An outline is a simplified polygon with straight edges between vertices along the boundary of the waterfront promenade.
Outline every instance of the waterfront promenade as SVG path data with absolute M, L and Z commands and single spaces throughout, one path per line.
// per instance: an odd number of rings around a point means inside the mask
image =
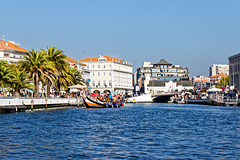
M 19 112 L 23 112 L 26 110 L 32 110 L 42 108 L 47 108 L 67 106 L 78 106 L 82 105 L 82 99 L 77 100 L 77 98 L 0 98 L 0 113 L 6 113 Z

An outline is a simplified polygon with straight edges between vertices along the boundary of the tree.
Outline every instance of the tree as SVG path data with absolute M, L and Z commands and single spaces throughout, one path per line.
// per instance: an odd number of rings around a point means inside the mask
M 29 81 L 28 76 L 26 72 L 22 70 L 21 72 L 18 68 L 17 68 L 15 64 L 11 64 L 13 65 L 9 65 L 11 66 L 11 70 L 9 74 L 9 81 L 11 88 L 13 88 L 15 92 L 15 97 L 20 97 L 20 89 L 25 88 L 33 89 L 31 88 L 33 88 L 33 84 L 32 86 L 30 79 Z
M 0 84 L 2 88 L 8 87 L 7 86 L 9 82 L 8 80 L 9 80 L 10 67 L 9 66 L 7 62 L 3 60 L 0 60 Z
M 68 92 L 68 87 L 72 85 L 82 84 L 80 85 L 84 84 L 84 81 L 80 72 L 80 70 L 79 72 L 76 68 L 68 67 L 65 74 L 60 76 L 59 81 L 60 79 L 60 84 L 64 86 Z
M 49 65 L 48 58 L 47 60 L 47 56 L 44 52 L 40 52 L 33 50 L 32 51 L 25 53 L 27 54 L 23 59 L 18 62 L 19 68 L 27 73 L 28 73 L 30 79 L 32 79 L 35 90 L 34 93 L 34 97 L 37 98 L 39 97 L 39 81 L 44 79 L 44 77 L 48 77 L 50 80 L 49 70 L 53 70 L 52 65 Z
M 79 84 L 83 85 L 84 83 L 84 79 L 82 78 L 82 74 L 79 72 L 81 71 L 79 71 L 75 68 L 69 67 L 68 70 L 68 72 L 67 72 L 71 77 L 72 84 L 70 85 L 75 85 Z
M 47 97 L 50 97 L 50 87 L 53 83 L 53 81 L 51 80 L 55 79 L 56 81 L 57 91 L 60 92 L 60 77 L 65 75 L 66 73 L 66 69 L 68 66 L 67 62 L 66 61 L 66 57 L 63 53 L 63 51 L 54 47 L 49 46 L 48 48 L 47 46 L 47 50 L 41 49 L 42 52 L 47 55 L 48 62 L 51 62 L 53 67 L 54 72 L 49 72 L 49 78 L 46 77 L 45 80 L 46 78 L 47 93 Z
M 220 80 L 220 86 L 226 88 L 227 85 L 229 85 L 229 76 L 224 76 L 226 77 L 222 77 Z

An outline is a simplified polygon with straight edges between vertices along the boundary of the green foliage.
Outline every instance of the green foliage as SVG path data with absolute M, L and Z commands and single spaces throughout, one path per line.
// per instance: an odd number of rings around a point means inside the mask
M 26 55 L 22 60 L 18 61 L 18 65 L 12 64 L 8 64 L 6 61 L 0 60 L 0 87 L 5 88 L 13 88 L 18 96 L 20 89 L 24 88 L 35 89 L 35 97 L 39 97 L 39 82 L 47 86 L 48 93 L 50 93 L 50 86 L 59 88 L 58 89 L 60 92 L 60 86 L 64 86 L 66 90 L 69 86 L 79 84 L 83 84 L 84 82 L 82 75 L 76 68 L 70 68 L 66 60 L 66 56 L 63 53 L 63 51 L 54 47 L 48 46 L 47 50 L 41 49 L 41 51 L 32 50 L 26 53 Z
M 227 85 L 229 85 L 229 76 L 226 76 L 221 78 L 219 83 L 215 84 L 217 88 L 226 88 Z
M 9 84 L 9 74 L 11 70 L 11 68 L 10 68 L 8 63 L 6 61 L 2 60 L 0 60 L 0 86 L 3 88 L 7 87 Z
M 227 77 L 222 77 L 220 81 L 220 85 L 224 87 L 226 87 L 226 85 L 229 85 L 229 76 L 225 76 Z
M 38 52 L 34 50 L 33 50 L 28 53 L 25 54 L 27 54 L 24 58 L 24 59 L 19 61 L 18 64 L 19 68 L 27 73 L 28 73 L 30 80 L 31 78 L 35 87 L 35 97 L 39 97 L 39 81 L 43 81 L 47 76 L 50 79 L 52 75 L 48 73 L 50 72 L 54 72 L 54 66 L 48 61 L 46 53 L 42 52 L 43 51 Z

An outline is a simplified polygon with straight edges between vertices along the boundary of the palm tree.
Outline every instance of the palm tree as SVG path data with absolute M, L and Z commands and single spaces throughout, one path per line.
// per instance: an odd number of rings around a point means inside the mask
M 37 98 L 39 97 L 39 81 L 44 79 L 44 77 L 48 77 L 48 79 L 51 79 L 50 75 L 48 74 L 50 70 L 52 71 L 54 70 L 53 65 L 52 65 L 48 62 L 47 55 L 43 52 L 38 52 L 34 50 L 31 51 L 26 53 L 27 54 L 23 59 L 18 62 L 19 67 L 24 71 L 29 74 L 29 78 L 31 78 L 35 87 L 34 97 Z
M 80 85 L 84 84 L 84 81 L 80 72 L 80 70 L 79 72 L 76 68 L 68 67 L 66 73 L 66 74 L 61 77 L 60 78 L 61 85 L 62 85 L 66 88 L 67 88 L 72 85 L 82 84 Z M 68 88 L 67 91 L 68 93 Z
M 15 97 L 20 97 L 20 89 L 25 88 L 33 89 L 31 88 L 33 88 L 33 84 L 32 86 L 30 79 L 29 81 L 27 73 L 23 70 L 22 71 L 18 70 L 15 66 L 14 68 L 15 65 L 11 65 L 12 67 L 11 72 L 9 74 L 9 82 L 11 86 L 11 88 L 13 88 L 15 92 Z
M 0 84 L 2 88 L 3 88 L 7 87 L 8 83 L 10 68 L 7 62 L 3 60 L 0 60 Z
M 66 61 L 66 57 L 63 53 L 63 51 L 54 47 L 49 46 L 48 48 L 47 46 L 47 51 L 43 49 L 40 50 L 47 55 L 47 58 L 49 62 L 51 62 L 54 67 L 55 72 L 49 73 L 50 76 L 51 74 L 52 79 L 46 78 L 47 92 L 47 97 L 50 97 L 50 87 L 53 83 L 51 82 L 54 76 L 55 78 L 57 87 L 57 91 L 60 92 L 60 79 L 61 75 L 64 75 L 66 71 L 66 69 L 68 65 Z
M 73 83 L 70 85 L 77 85 L 78 84 L 83 85 L 84 83 L 84 79 L 82 78 L 82 74 L 79 72 L 81 71 L 79 71 L 75 68 L 69 67 L 68 69 L 68 73 L 67 71 L 68 75 L 72 76 L 71 77 L 71 81 Z

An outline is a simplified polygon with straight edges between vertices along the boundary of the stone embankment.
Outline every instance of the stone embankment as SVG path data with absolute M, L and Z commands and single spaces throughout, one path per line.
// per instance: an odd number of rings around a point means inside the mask
M 59 107 L 65 107 L 78 106 L 82 105 L 82 100 L 77 100 L 77 98 L 32 98 L 34 99 L 28 98 L 0 98 L 0 113 L 6 113 L 19 112 L 23 112 L 26 110 L 31 110 L 43 108 L 48 109 L 48 108 Z

